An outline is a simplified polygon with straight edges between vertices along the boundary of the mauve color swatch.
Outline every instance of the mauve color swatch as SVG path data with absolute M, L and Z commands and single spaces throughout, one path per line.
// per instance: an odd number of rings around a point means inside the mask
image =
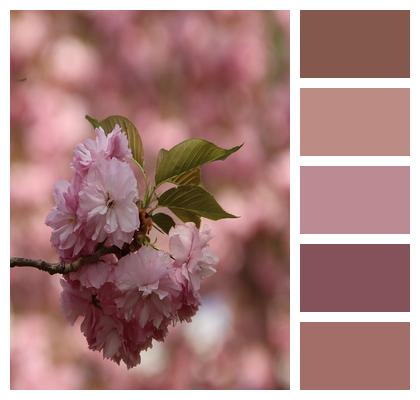
M 403 166 L 362 166 L 352 166 L 316 167 L 302 166 L 300 175 L 301 181 L 300 198 L 301 204 L 300 225 L 302 234 L 410 234 L 410 172 L 409 167 Z
M 301 126 L 301 155 L 308 156 L 408 156 L 410 152 L 410 90 L 406 88 L 401 89 L 391 88 L 372 88 L 320 89 L 301 89 Z
M 301 323 L 300 336 L 300 381 L 301 389 L 352 390 L 389 390 L 396 389 L 401 390 L 410 389 L 410 324 L 405 322 L 378 322 L 374 323 L 350 322 L 314 323 L 307 322 Z
M 410 312 L 410 246 L 406 244 L 302 244 L 300 248 L 300 306 L 302 312 Z
M 410 12 L 405 10 L 341 10 L 337 11 L 319 10 L 306 10 L 300 12 L 300 66 L 302 78 L 314 78 L 318 77 L 327 78 L 348 77 L 369 78 L 401 78 L 410 77 Z

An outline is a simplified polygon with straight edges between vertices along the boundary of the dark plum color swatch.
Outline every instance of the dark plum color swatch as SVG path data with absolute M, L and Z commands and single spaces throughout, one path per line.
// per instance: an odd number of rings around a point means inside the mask
M 408 244 L 303 244 L 300 248 L 300 306 L 302 312 L 410 312 L 410 248 Z

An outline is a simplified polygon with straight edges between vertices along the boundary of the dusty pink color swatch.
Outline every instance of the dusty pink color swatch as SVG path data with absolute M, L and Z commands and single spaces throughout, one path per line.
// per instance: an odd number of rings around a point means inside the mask
M 306 156 L 349 156 L 353 155 L 368 156 L 406 156 L 410 154 L 410 89 L 382 88 L 311 89 L 301 89 L 301 127 L 301 155 Z
M 300 336 L 300 381 L 301 389 L 352 390 L 402 390 L 410 388 L 410 324 L 405 322 L 345 322 L 317 323 L 307 322 L 301 323 Z
M 410 230 L 410 172 L 409 167 L 401 166 L 392 166 L 368 167 L 354 166 L 314 167 L 302 166 L 301 171 L 301 191 L 300 195 L 301 207 L 300 218 L 301 233 L 306 234 L 374 234 L 408 234 Z

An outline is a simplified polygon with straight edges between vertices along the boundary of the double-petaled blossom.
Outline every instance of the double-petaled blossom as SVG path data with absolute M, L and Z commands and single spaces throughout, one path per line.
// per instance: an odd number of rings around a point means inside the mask
M 181 288 L 173 278 L 171 272 L 173 267 L 173 263 L 169 255 L 162 251 L 156 250 L 149 246 L 141 248 L 138 252 L 130 254 L 120 260 L 116 277 L 116 286 L 126 294 L 119 303 L 124 311 L 126 317 L 130 319 L 134 316 L 138 316 L 141 327 L 145 327 L 148 322 L 152 323 L 155 329 L 166 328 L 167 324 L 167 320 L 176 316 L 177 305 L 175 300 L 179 295 Z
M 121 161 L 128 161 L 132 158 L 132 154 L 129 148 L 128 141 L 126 136 L 118 124 L 117 124 L 107 136 L 101 127 L 95 129 L 96 137 L 95 139 L 87 139 L 82 143 L 77 145 L 74 151 L 73 159 L 71 164 L 77 174 L 84 176 L 95 163 L 105 159 L 117 158 Z
M 218 262 L 218 259 L 209 248 L 208 243 L 211 238 L 210 231 L 206 226 L 200 232 L 192 222 L 188 222 L 184 224 L 179 224 L 172 228 L 169 233 L 169 239 L 170 253 L 174 259 L 176 265 L 180 270 L 184 278 L 190 282 L 194 291 L 199 291 L 201 280 L 211 275 L 216 271 L 215 267 Z
M 139 211 L 136 204 L 138 197 L 137 182 L 130 165 L 115 158 L 98 161 L 95 166 L 90 169 L 83 181 L 79 195 L 79 202 L 78 215 L 79 219 L 86 221 L 87 230 L 91 235 L 93 241 L 102 242 L 106 240 L 106 244 L 120 247 L 125 243 L 130 242 L 136 229 L 139 227 Z
M 183 224 L 179 224 L 172 228 L 169 233 L 169 241 L 170 253 L 174 260 L 174 270 L 175 280 L 180 284 L 182 288 L 179 300 L 181 305 L 178 311 L 178 319 L 189 321 L 196 312 L 200 304 L 200 296 L 199 292 L 201 280 L 211 275 L 216 271 L 215 267 L 218 262 L 218 258 L 213 254 L 208 245 L 209 240 L 211 239 L 210 231 L 207 227 L 199 231 L 192 222 Z
M 71 274 L 61 281 L 63 289 L 61 301 L 65 316 L 72 325 L 78 317 L 82 317 L 81 330 L 86 339 L 91 350 L 102 351 L 104 358 L 108 358 L 119 364 L 121 360 L 130 368 L 140 363 L 140 352 L 150 347 L 153 339 L 153 329 L 142 329 L 137 318 L 127 320 L 117 306 L 118 301 L 124 294 L 115 285 L 115 277 L 116 265 L 103 262 L 84 266 L 78 271 Z
M 64 181 L 60 181 L 55 184 L 53 195 L 54 195 L 55 207 L 51 210 L 46 219 L 46 224 L 53 229 L 51 236 L 51 242 L 58 250 L 61 258 L 66 259 L 70 259 L 82 254 L 92 252 L 95 244 L 96 243 L 87 236 L 84 223 L 78 218 L 77 213 L 79 202 L 78 192 L 80 187 L 80 181 L 75 177 L 72 182 Z
M 132 240 L 134 232 L 140 225 L 136 202 L 139 196 L 136 178 L 129 164 L 132 157 L 127 138 L 117 124 L 111 133 L 106 135 L 102 128 L 96 129 L 96 138 L 87 140 L 76 147 L 72 163 L 75 173 L 71 182 L 61 181 L 55 185 L 54 194 L 55 206 L 46 218 L 46 224 L 52 228 L 51 241 L 59 252 L 62 259 L 73 259 L 79 256 L 91 253 L 97 244 L 104 241 L 108 244 L 121 247 Z

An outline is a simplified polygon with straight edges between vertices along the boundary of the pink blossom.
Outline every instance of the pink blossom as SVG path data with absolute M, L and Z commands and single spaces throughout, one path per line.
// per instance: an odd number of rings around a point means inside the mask
M 134 204 L 138 197 L 137 182 L 129 164 L 122 161 L 129 161 L 131 157 L 127 138 L 118 125 L 112 131 L 107 137 L 102 128 L 96 129 L 96 140 L 89 139 L 76 147 L 72 164 L 77 172 L 71 183 L 63 181 L 57 183 L 54 192 L 56 207 L 51 211 L 46 220 L 46 224 L 53 228 L 51 239 L 52 244 L 58 249 L 62 258 L 71 259 L 81 254 L 92 252 L 97 243 L 108 239 L 107 244 L 114 244 L 121 247 L 125 242 L 131 241 L 133 233 L 139 226 L 138 207 Z
M 94 264 L 85 265 L 78 270 L 74 272 L 72 272 L 68 275 L 71 280 L 76 280 L 80 282 L 80 284 L 86 288 L 93 288 L 98 289 L 102 287 L 106 282 L 112 281 L 113 277 L 113 265 L 106 262 L 100 261 Z
M 153 337 L 153 329 L 142 329 L 136 319 L 128 321 L 120 317 L 116 307 L 116 301 L 122 294 L 112 282 L 104 282 L 101 286 L 94 284 L 100 287 L 84 286 L 85 280 L 73 280 L 68 276 L 65 280 L 61 280 L 63 290 L 61 298 L 62 307 L 65 315 L 72 325 L 78 317 L 82 317 L 81 329 L 91 350 L 102 351 L 104 358 L 108 358 L 119 364 L 123 360 L 129 369 L 140 362 L 140 352 L 150 347 Z M 86 270 L 93 266 L 88 265 Z M 103 268 L 108 268 L 102 265 Z
M 151 329 L 142 329 L 136 319 L 129 321 L 119 317 L 117 313 L 108 311 L 113 309 L 113 302 L 119 293 L 113 284 L 107 284 L 102 287 L 97 296 L 97 302 L 101 308 L 97 311 L 96 320 L 85 333 L 87 341 L 91 350 L 102 351 L 104 357 L 112 360 L 118 364 L 122 361 L 127 365 L 127 368 L 131 368 L 140 363 L 140 353 L 145 350 L 151 347 L 153 338 Z
M 88 239 L 85 233 L 84 226 L 77 214 L 78 204 L 78 193 L 79 183 L 77 179 L 73 179 L 72 183 L 65 181 L 60 181 L 55 184 L 54 191 L 54 198 L 56 206 L 51 210 L 46 219 L 45 223 L 53 229 L 51 236 L 51 241 L 54 246 L 59 251 L 62 258 L 72 258 L 78 255 L 83 251 L 92 251 L 94 243 Z
M 118 305 L 122 308 L 126 318 L 131 319 L 138 316 L 140 325 L 143 329 L 148 322 L 152 322 L 154 328 L 159 329 L 162 323 L 166 323 L 165 319 L 170 318 L 175 316 L 177 306 L 175 299 L 179 294 L 181 289 L 180 285 L 175 282 L 171 273 L 172 265 L 172 261 L 167 253 L 156 250 L 149 246 L 147 246 L 134 253 L 127 255 L 120 260 L 118 267 L 115 271 L 116 275 L 116 286 L 124 293 L 124 297 L 118 301 Z
M 106 135 L 102 127 L 95 129 L 96 135 L 95 139 L 88 138 L 82 143 L 76 146 L 72 163 L 72 165 L 78 174 L 84 176 L 92 165 L 104 159 L 116 158 L 122 161 L 128 161 L 133 157 L 128 145 L 128 139 L 118 124 L 116 124 L 112 132 Z
M 123 132 L 121 127 L 117 123 L 114 128 L 107 136 L 107 148 L 105 154 L 107 158 L 116 158 L 122 161 L 129 161 L 132 157 L 132 152 L 131 152 L 126 134 Z M 95 130 L 103 132 L 102 127 Z
M 174 231 L 172 239 L 177 235 L 189 249 L 185 254 L 183 264 L 173 261 L 168 253 L 157 250 L 150 246 L 140 248 L 137 252 L 126 255 L 116 263 L 115 259 L 107 260 L 84 266 L 80 269 L 67 275 L 61 282 L 63 288 L 62 297 L 62 308 L 67 319 L 72 325 L 81 316 L 81 330 L 86 338 L 90 349 L 102 352 L 104 357 L 112 360 L 119 364 L 122 359 L 129 369 L 140 362 L 140 352 L 150 347 L 153 339 L 162 341 L 167 333 L 169 325 L 177 321 L 189 321 L 199 307 L 200 299 L 198 292 L 189 280 L 190 276 L 200 276 L 200 269 L 207 263 L 214 264 L 214 260 L 208 252 L 209 230 L 203 230 L 200 234 L 195 225 L 179 225 Z M 199 249 L 194 260 L 189 253 L 194 245 Z M 188 271 L 194 262 L 195 267 Z M 179 245 L 176 250 L 182 250 Z
M 80 316 L 82 319 L 81 330 L 86 338 L 90 349 L 102 352 L 104 357 L 112 360 L 119 364 L 122 359 L 129 369 L 140 362 L 140 352 L 151 347 L 153 339 L 162 340 L 166 336 L 169 325 L 176 320 L 181 287 L 172 280 L 173 263 L 168 254 L 149 247 L 143 247 L 138 252 L 130 254 L 120 259 L 118 263 L 113 260 L 101 261 L 95 264 L 86 265 L 77 271 L 69 274 L 61 281 L 63 289 L 62 296 L 62 308 L 67 319 L 72 325 Z
M 73 325 L 78 318 L 79 317 L 84 317 L 85 319 L 83 323 L 87 325 L 86 320 L 91 320 L 95 319 L 91 316 L 95 313 L 95 308 L 93 302 L 95 291 L 90 288 L 86 288 L 80 284 L 77 280 L 72 280 L 68 278 L 60 281 L 63 290 L 61 294 L 61 303 L 64 314 L 69 323 Z
M 178 224 L 169 231 L 169 242 L 170 252 L 175 260 L 177 266 L 182 270 L 182 274 L 185 279 L 191 282 L 194 291 L 198 291 L 200 287 L 200 281 L 205 278 L 211 275 L 216 271 L 215 267 L 218 262 L 218 259 L 209 248 L 208 243 L 211 238 L 210 229 L 205 226 L 200 232 L 192 222 L 188 222 L 184 224 Z
M 208 243 L 211 237 L 209 228 L 205 227 L 200 232 L 192 222 L 182 224 L 178 224 L 169 231 L 169 244 L 170 252 L 175 261 L 174 264 L 174 279 L 181 285 L 182 289 L 178 300 L 181 305 L 177 313 L 178 319 L 182 321 L 190 321 L 192 316 L 196 313 L 200 304 L 200 297 L 199 292 L 201 280 L 213 274 L 217 263 L 218 259 L 208 247 Z
M 80 206 L 78 210 L 78 215 L 81 219 L 86 220 L 87 228 L 92 235 L 92 239 L 97 242 L 101 242 L 107 239 L 107 244 L 122 247 L 123 244 L 131 241 L 134 232 L 139 226 L 139 217 L 136 202 L 138 198 L 137 181 L 128 163 L 125 163 L 115 158 L 104 160 L 96 163 L 95 168 L 91 168 L 83 182 L 81 190 L 79 194 L 80 198 Z
M 195 315 L 198 310 L 201 303 L 201 299 L 198 291 L 195 291 L 192 286 L 187 279 L 183 278 L 180 282 L 182 282 L 182 289 L 180 295 L 177 300 L 180 305 L 177 311 L 177 317 L 179 321 L 184 321 L 191 322 L 191 318 Z M 179 274 L 178 277 L 179 280 Z

